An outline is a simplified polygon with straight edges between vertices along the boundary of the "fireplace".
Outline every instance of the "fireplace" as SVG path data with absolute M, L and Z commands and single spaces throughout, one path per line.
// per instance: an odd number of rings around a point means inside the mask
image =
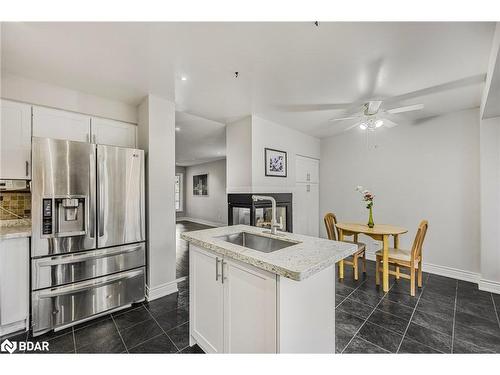
M 251 199 L 253 194 L 228 194 L 228 225 L 233 225 L 242 224 L 260 227 L 270 228 L 272 213 L 270 201 L 261 201 L 255 202 Z M 277 208 L 276 217 L 279 223 L 280 217 L 283 223 L 283 231 L 292 232 L 292 193 L 258 193 L 258 195 L 263 195 L 275 197 Z

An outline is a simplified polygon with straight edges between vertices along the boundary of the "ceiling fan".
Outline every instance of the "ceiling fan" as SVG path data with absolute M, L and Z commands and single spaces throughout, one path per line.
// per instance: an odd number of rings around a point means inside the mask
M 378 83 L 380 80 L 380 74 L 383 63 L 383 59 L 377 59 L 367 65 L 365 71 L 365 76 L 368 77 L 364 90 L 359 94 L 359 99 L 353 102 L 305 104 L 283 105 L 278 106 L 280 111 L 291 112 L 313 112 L 322 111 L 343 110 L 345 117 L 329 119 L 330 123 L 345 120 L 357 120 L 355 123 L 343 131 L 347 131 L 357 127 L 367 130 L 373 130 L 383 126 L 390 128 L 399 124 L 405 120 L 398 116 L 405 112 L 416 111 L 424 108 L 423 104 L 410 105 L 397 107 L 398 103 L 402 103 L 435 94 L 463 88 L 484 83 L 486 74 L 479 74 L 447 82 L 394 96 L 381 96 L 376 94 Z M 420 120 L 420 122 L 444 113 L 441 112 L 433 116 L 429 116 Z
M 383 126 L 389 128 L 399 125 L 388 117 L 391 115 L 420 110 L 424 108 L 424 104 L 418 104 L 393 108 L 391 109 L 381 109 L 382 101 L 369 101 L 362 105 L 362 112 L 352 116 L 337 118 L 333 118 L 328 121 L 332 122 L 350 120 L 357 120 L 354 124 L 345 129 L 344 131 L 348 131 L 356 127 L 366 130 L 373 131 Z

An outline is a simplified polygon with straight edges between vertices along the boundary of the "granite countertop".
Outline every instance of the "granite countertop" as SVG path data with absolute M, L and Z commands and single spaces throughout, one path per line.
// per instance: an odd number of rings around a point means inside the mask
M 27 237 L 31 237 L 31 219 L 16 219 L 14 220 L 0 220 L 0 239 L 22 238 Z
M 288 233 L 281 233 L 277 236 L 271 235 L 267 229 L 244 225 L 236 225 L 182 233 L 181 238 L 195 245 L 219 254 L 254 266 L 261 269 L 298 281 L 305 279 L 343 259 L 357 251 L 357 245 L 320 238 Z M 238 233 L 243 232 L 259 234 L 264 236 L 297 243 L 288 247 L 268 253 L 262 252 L 234 244 L 215 237 Z

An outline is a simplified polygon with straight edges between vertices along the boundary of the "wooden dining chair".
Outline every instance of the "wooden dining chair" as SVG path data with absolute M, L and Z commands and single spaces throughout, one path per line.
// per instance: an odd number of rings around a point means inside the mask
M 428 226 L 428 222 L 426 220 L 422 220 L 418 228 L 411 250 L 408 250 L 396 248 L 389 248 L 389 265 L 395 265 L 395 270 L 393 271 L 389 269 L 389 274 L 394 275 L 398 279 L 402 277 L 410 280 L 410 292 L 411 296 L 415 296 L 415 278 L 420 289 L 422 286 L 422 247 L 426 234 Z M 376 251 L 376 284 L 380 285 L 380 272 L 383 272 L 383 266 L 381 267 L 383 256 L 383 249 Z M 410 274 L 400 273 L 400 267 L 408 268 L 410 270 Z
M 344 264 L 345 263 L 353 267 L 354 279 L 358 281 L 358 262 L 359 258 L 362 258 L 362 270 L 365 275 L 366 273 L 366 256 L 365 251 L 367 246 L 363 243 L 358 242 L 358 235 L 354 233 L 353 237 L 353 241 L 344 241 L 342 242 L 353 243 L 358 246 L 358 250 L 352 255 L 353 259 L 352 261 L 344 260 Z M 335 214 L 331 213 L 327 213 L 324 217 L 324 221 L 326 228 L 327 234 L 329 239 L 337 241 L 339 237 L 338 229 L 336 226 L 337 220 Z M 339 276 L 344 274 L 340 271 L 340 267 L 344 266 L 339 262 Z

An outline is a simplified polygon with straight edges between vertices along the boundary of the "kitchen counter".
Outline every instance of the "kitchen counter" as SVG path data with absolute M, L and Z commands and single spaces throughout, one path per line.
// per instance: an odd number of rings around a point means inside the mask
M 17 219 L 15 220 L 4 220 L 0 221 L 0 239 L 5 239 L 20 238 L 31 237 L 31 220 L 27 219 Z
M 357 251 L 356 245 L 326 239 L 281 232 L 277 235 L 271 235 L 267 229 L 243 225 L 236 225 L 182 233 L 181 238 L 195 245 L 226 257 L 234 259 L 272 273 L 297 281 L 305 280 Z M 225 241 L 215 237 L 238 233 L 245 232 L 298 243 L 282 249 L 267 253 L 255 250 Z

